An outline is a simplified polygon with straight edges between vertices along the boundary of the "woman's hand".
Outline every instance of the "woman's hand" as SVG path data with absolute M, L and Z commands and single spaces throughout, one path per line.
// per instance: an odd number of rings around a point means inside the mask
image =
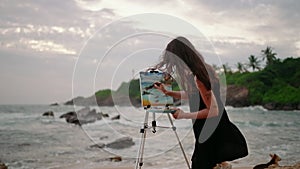
M 185 118 L 185 114 L 187 114 L 182 110 L 178 108 L 177 110 L 176 108 L 176 112 L 172 114 L 175 119 L 181 119 Z
M 167 91 L 162 83 L 158 82 L 155 82 L 153 86 L 154 86 L 154 88 L 158 89 L 160 91 L 165 94 Z

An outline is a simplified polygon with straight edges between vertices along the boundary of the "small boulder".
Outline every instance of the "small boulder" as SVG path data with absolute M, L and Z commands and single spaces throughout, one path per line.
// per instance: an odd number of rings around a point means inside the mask
M 54 117 L 54 112 L 52 111 L 49 111 L 45 112 L 41 115 L 44 116 L 49 116 Z
M 106 113 L 100 112 L 101 116 L 105 118 L 108 118 L 110 116 Z
M 109 160 L 113 162 L 118 162 L 122 161 L 122 157 L 120 156 L 116 156 L 114 157 L 110 157 Z
M 77 116 L 76 112 L 72 111 L 70 112 L 68 112 L 60 116 L 60 118 L 65 118 L 66 122 L 76 124 L 77 125 L 81 125 L 77 117 Z
M 112 116 L 111 120 L 116 120 L 120 119 L 120 115 L 117 115 L 113 117 Z
M 76 112 L 72 111 L 64 114 L 59 117 L 61 118 L 65 118 L 68 123 L 73 123 L 79 125 L 87 124 L 88 123 L 92 123 L 98 120 L 100 120 L 102 119 L 102 115 L 101 113 L 97 113 L 95 109 L 90 110 L 90 108 L 88 107 L 84 107 L 86 108 L 81 109 Z
M 105 144 L 103 143 L 99 143 L 89 146 L 89 148 L 104 148 L 105 146 Z

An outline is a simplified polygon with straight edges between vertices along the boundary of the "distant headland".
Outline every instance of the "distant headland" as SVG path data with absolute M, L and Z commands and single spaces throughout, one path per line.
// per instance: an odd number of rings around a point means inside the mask
M 248 56 L 249 63 L 237 63 L 236 71 L 234 71 L 226 64 L 222 65 L 222 67 L 212 66 L 218 71 L 223 71 L 226 76 L 227 91 L 226 98 L 226 105 L 236 107 L 242 107 L 260 105 L 269 110 L 300 110 L 300 58 L 292 58 L 292 57 L 281 60 L 275 57 L 277 54 L 273 52 L 271 47 L 267 47 L 266 49 L 261 51 L 263 56 L 260 61 L 256 56 L 252 55 Z M 128 82 L 123 82 L 117 90 L 113 91 L 109 89 L 100 90 L 91 96 L 86 98 L 84 97 L 77 97 L 63 103 L 67 105 L 84 105 L 113 106 L 118 102 L 117 105 L 132 105 L 139 107 L 141 102 L 140 97 L 140 88 L 138 79 L 134 79 Z M 265 65 L 263 68 L 259 65 L 265 60 Z M 179 89 L 177 84 L 174 84 L 173 89 Z M 180 101 L 175 101 L 180 105 Z M 250 67 L 251 71 L 248 70 Z

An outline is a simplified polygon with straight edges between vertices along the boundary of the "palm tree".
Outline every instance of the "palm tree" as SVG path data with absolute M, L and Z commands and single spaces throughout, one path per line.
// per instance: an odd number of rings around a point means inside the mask
M 266 59 L 266 64 L 269 65 L 273 64 L 274 62 L 275 60 L 276 62 L 276 57 L 274 57 L 278 54 L 277 53 L 273 53 L 272 48 L 268 46 L 267 47 L 265 50 L 261 50 L 263 56 L 263 60 Z
M 239 73 L 243 72 L 247 72 L 247 70 L 243 63 L 239 62 L 238 62 L 236 66 L 237 66 L 238 72 L 241 72 Z
M 230 73 L 232 73 L 231 69 L 228 64 L 227 62 L 226 64 L 222 64 L 222 67 L 225 74 Z
M 253 70 L 254 72 L 255 69 L 260 70 L 260 68 L 259 63 L 261 62 L 257 59 L 258 58 L 253 55 L 250 55 L 249 59 L 248 57 L 249 61 L 249 68 L 250 66 Z

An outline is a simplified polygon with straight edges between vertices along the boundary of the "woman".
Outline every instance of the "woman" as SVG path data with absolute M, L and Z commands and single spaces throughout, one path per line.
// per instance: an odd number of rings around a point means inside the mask
M 248 152 L 245 139 L 239 130 L 229 119 L 227 113 L 221 100 L 219 81 L 216 74 L 211 66 L 205 63 L 203 58 L 200 53 L 198 53 L 192 44 L 185 37 L 179 37 L 174 39 L 167 45 L 166 50 L 162 57 L 162 60 L 155 68 L 171 74 L 175 72 L 177 78 L 179 78 L 183 91 L 167 91 L 162 84 L 153 86 L 165 94 L 177 98 L 189 100 L 190 114 L 179 109 L 172 115 L 176 119 L 193 119 L 193 129 L 195 137 L 195 147 L 192 158 L 192 169 L 211 169 L 215 167 L 218 168 L 231 168 L 231 165 L 225 161 L 230 161 L 247 156 Z

